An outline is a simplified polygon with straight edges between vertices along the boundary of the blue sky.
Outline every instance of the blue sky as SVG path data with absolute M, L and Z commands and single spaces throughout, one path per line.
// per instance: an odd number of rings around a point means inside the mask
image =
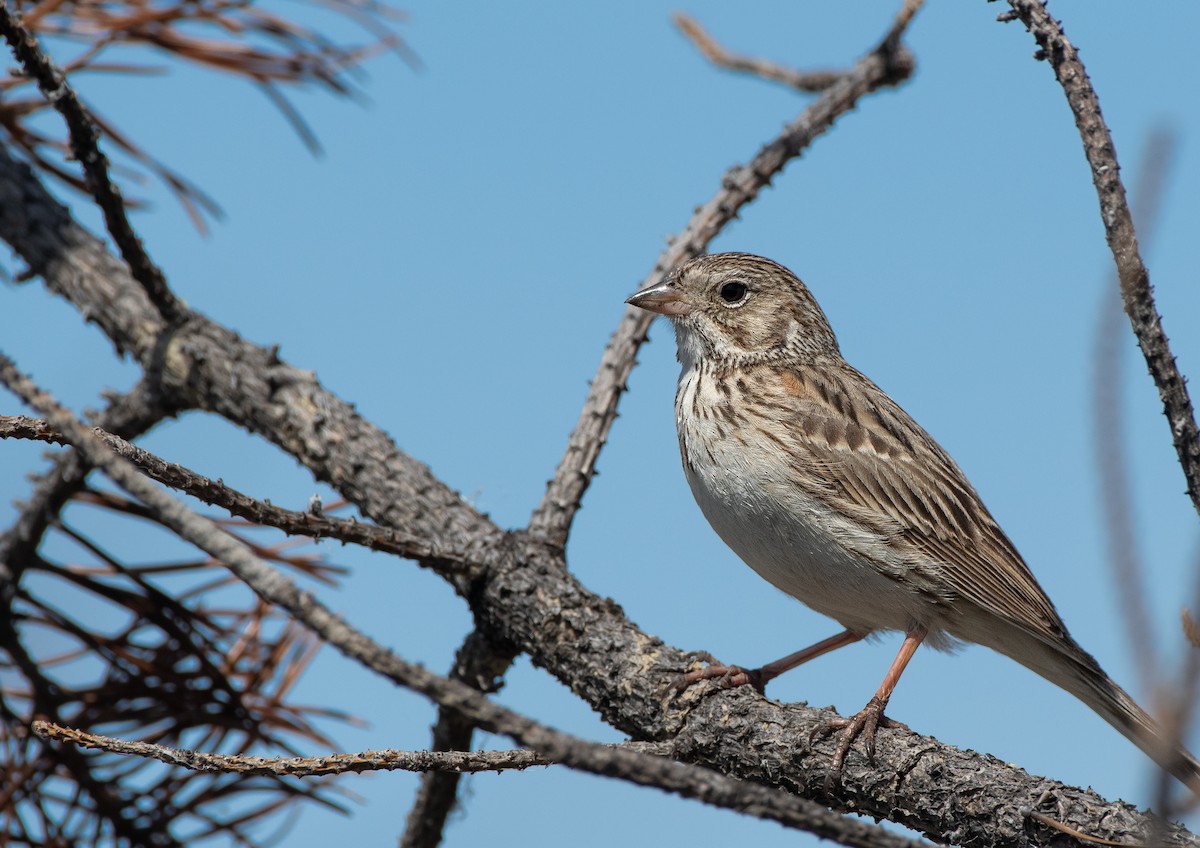
M 157 185 L 141 190 L 153 205 L 134 219 L 177 292 L 196 308 L 308 369 L 504 526 L 524 526 L 556 464 L 623 301 L 731 163 L 743 162 L 811 100 L 772 84 L 711 69 L 672 27 L 670 13 L 688 11 L 730 48 L 808 68 L 845 67 L 882 34 L 897 4 L 653 2 L 594 4 L 409 3 L 403 34 L 424 65 L 416 72 L 391 56 L 370 63 L 365 106 L 311 92 L 292 94 L 326 149 L 314 160 L 258 91 L 223 76 L 187 69 L 162 79 L 80 79 L 83 94 L 128 134 L 218 198 L 227 217 L 203 238 Z M 805 279 L 831 320 L 848 359 L 886 389 L 955 457 L 1027 560 L 1078 640 L 1143 702 L 1104 553 L 1091 410 L 1094 330 L 1112 270 L 1090 178 L 1063 95 L 1021 24 L 996 24 L 1000 3 L 931 3 L 909 32 L 919 71 L 903 89 L 870 97 L 783 174 L 712 247 L 768 254 Z M 723 660 L 756 666 L 833 633 L 838 627 L 769 587 L 725 549 L 700 516 L 680 472 L 670 405 L 677 371 L 670 327 L 656 323 L 569 545 L 570 566 L 590 589 L 615 598 L 640 627 L 683 649 L 707 649 Z M 1200 73 L 1191 58 L 1200 7 L 1176 2 L 1139 5 L 1058 0 L 1053 6 L 1093 77 L 1130 187 L 1150 132 L 1166 126 L 1179 138 L 1159 222 L 1144 252 L 1181 369 L 1199 374 Z M 1106 795 L 1148 804 L 1150 769 L 1143 755 L 1075 700 L 1009 660 L 971 646 L 952 656 L 920 651 L 900 683 L 889 714 L 918 730 Z M 650 792 L 557 769 L 469 778 L 467 811 L 452 824 L 447 844 L 593 845 L 744 841 L 797 845 L 797 835 Z M 1127 422 L 1137 527 L 1160 642 L 1179 645 L 1178 610 L 1193 591 L 1200 536 L 1154 390 L 1130 336 L 1123 340 Z M 444 671 L 469 623 L 464 606 L 442 581 L 405 562 L 330 546 L 328 556 L 353 572 L 325 601 L 403 655 Z M 76 313 L 35 286 L 5 287 L 0 322 L 4 351 L 76 409 L 95 404 L 100 387 L 127 387 L 136 375 Z M 221 422 L 190 415 L 145 439 L 145 447 L 281 505 L 302 507 L 318 488 L 290 458 Z M 333 727 L 340 750 L 426 747 L 432 709 L 326 652 L 298 695 L 366 717 L 368 728 Z M 363 800 L 349 820 L 313 809 L 302 813 L 287 844 L 395 844 L 417 779 L 390 773 L 345 781 Z M 894 635 L 828 656 L 771 684 L 769 696 L 857 711 L 875 689 L 900 641 Z M 604 741 L 620 738 L 552 678 L 521 660 L 500 699 L 560 728 Z M 0 525 L 8 524 L 41 448 L 3 444 Z M 153 542 L 128 540 L 127 557 L 160 556 Z M 76 197 L 68 201 L 94 227 L 97 217 Z M 24 411 L 2 393 L 2 413 Z

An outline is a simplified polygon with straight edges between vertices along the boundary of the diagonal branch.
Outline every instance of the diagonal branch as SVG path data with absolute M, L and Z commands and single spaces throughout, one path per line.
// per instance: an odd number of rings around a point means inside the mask
M 90 469 L 74 452 L 58 458 L 53 468 L 38 480 L 32 495 L 24 505 L 15 523 L 0 536 L 0 616 L 7 615 L 22 571 L 40 545 L 44 533 L 63 505 L 82 487 Z M 165 406 L 151 386 L 143 380 L 127 393 L 111 396 L 108 408 L 98 416 L 97 424 L 118 435 L 131 438 L 140 435 L 178 411 Z
M 104 215 L 107 228 L 133 275 L 141 285 L 160 316 L 170 323 L 176 323 L 186 315 L 186 308 L 168 287 L 162 271 L 149 256 L 141 240 L 128 220 L 124 200 L 119 189 L 110 179 L 108 159 L 98 147 L 99 133 L 96 123 L 66 81 L 65 76 L 41 49 L 35 37 L 23 26 L 19 14 L 10 11 L 6 0 L 0 0 L 0 32 L 9 43 L 15 56 L 29 75 L 35 78 L 43 94 L 63 116 L 70 134 L 72 152 L 84 169 L 87 186 Z
M 1153 297 L 1148 272 L 1140 256 L 1133 219 L 1128 206 L 1111 135 L 1101 113 L 1098 97 L 1074 46 L 1067 39 L 1062 28 L 1039 0 L 1008 0 L 1014 12 L 1001 16 L 1001 20 L 1021 19 L 1041 47 L 1039 57 L 1049 61 L 1072 110 L 1097 192 L 1106 238 L 1115 261 L 1125 308 L 1161 399 L 1193 506 L 1200 514 L 1200 434 L 1185 381 L 1176 364 Z
M 1158 668 L 1161 661 L 1155 648 L 1145 584 L 1144 568 L 1139 556 L 1131 497 L 1133 490 L 1126 451 L 1126 434 L 1121 422 L 1125 413 L 1124 394 L 1122 308 L 1118 293 L 1119 279 L 1110 289 L 1107 278 L 1102 294 L 1101 314 L 1096 328 L 1093 362 L 1093 426 L 1101 502 L 1105 519 L 1102 523 L 1107 540 L 1106 552 L 1114 583 L 1121 596 L 1121 616 L 1141 690 L 1152 693 L 1159 682 Z M 1135 220 L 1141 223 L 1143 238 L 1154 231 L 1175 139 L 1173 134 L 1160 131 L 1151 135 L 1138 170 L 1139 178 L 1134 195 Z
M 702 253 L 714 237 L 792 161 L 841 116 L 853 109 L 862 97 L 882 87 L 896 85 L 910 77 L 916 64 L 908 50 L 900 44 L 900 38 L 921 0 L 908 0 L 884 39 L 783 130 L 781 134 L 761 148 L 748 165 L 736 165 L 723 175 L 718 192 L 697 210 L 682 231 L 661 254 L 641 287 L 655 284 L 677 265 Z M 606 348 L 561 462 L 529 524 L 529 531 L 557 545 L 564 545 L 574 517 L 595 472 L 595 465 L 616 415 L 617 405 L 654 315 L 628 306 Z
M 284 509 L 246 495 L 220 481 L 215 481 L 178 464 L 169 462 L 115 435 L 94 427 L 91 432 L 115 453 L 127 459 L 152 479 L 255 524 L 279 529 L 289 534 L 319 539 L 328 538 L 415 560 L 445 576 L 469 575 L 476 569 L 464 552 L 394 530 L 352 520 L 332 518 L 310 511 L 302 512 Z M 59 444 L 72 444 L 66 436 L 53 430 L 46 421 L 20 416 L 0 416 L 0 438 L 20 438 Z

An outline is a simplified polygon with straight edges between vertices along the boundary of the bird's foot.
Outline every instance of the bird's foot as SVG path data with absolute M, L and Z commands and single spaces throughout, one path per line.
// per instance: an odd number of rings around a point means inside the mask
M 834 718 L 823 723 L 813 730 L 809 738 L 810 743 L 840 731 L 838 740 L 830 766 L 829 779 L 831 783 L 840 776 L 847 755 L 853 742 L 857 737 L 862 739 L 865 754 L 870 761 L 875 756 L 875 734 L 879 727 L 908 730 L 908 726 L 884 716 L 884 710 L 888 701 L 877 696 L 872 698 L 860 712 L 849 718 Z
M 665 697 L 666 701 L 697 683 L 709 680 L 715 681 L 720 689 L 734 688 L 739 686 L 750 685 L 762 695 L 768 678 L 762 673 L 762 669 L 747 669 L 740 666 L 719 664 L 710 654 L 696 654 L 695 657 L 711 664 L 682 675 L 669 686 Z

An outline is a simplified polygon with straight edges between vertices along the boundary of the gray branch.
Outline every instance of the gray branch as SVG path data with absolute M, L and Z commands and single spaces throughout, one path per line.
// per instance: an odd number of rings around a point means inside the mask
M 1186 383 L 1176 364 L 1153 295 L 1148 272 L 1141 258 L 1134 223 L 1129 207 L 1111 134 L 1102 116 L 1098 97 L 1074 46 L 1068 40 L 1060 23 L 1053 18 L 1040 0 L 1009 0 L 1014 13 L 1027 27 L 1041 48 L 1038 57 L 1047 59 L 1064 91 L 1078 128 L 1099 200 L 1101 219 L 1116 266 L 1125 309 L 1161 399 L 1193 507 L 1200 513 L 1200 435 Z

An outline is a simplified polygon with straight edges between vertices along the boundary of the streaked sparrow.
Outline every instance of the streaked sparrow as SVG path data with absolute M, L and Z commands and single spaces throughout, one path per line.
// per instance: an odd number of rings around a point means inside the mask
M 702 256 L 680 267 L 664 282 L 634 294 L 628 303 L 669 317 L 675 327 L 681 371 L 674 405 L 685 475 L 704 515 L 725 543 L 768 582 L 842 624 L 842 633 L 756 670 L 714 665 L 685 677 L 685 683 L 720 676 L 733 685 L 750 683 L 761 689 L 772 678 L 808 660 L 879 631 L 902 631 L 905 640 L 878 690 L 862 711 L 825 729 L 842 729 L 831 767 L 836 775 L 855 737 L 862 736 L 869 756 L 893 689 L 919 644 L 944 650 L 958 640 L 985 645 L 1013 659 L 1077 697 L 1179 779 L 1194 788 L 1200 785 L 1200 764 L 1189 752 L 1164 740 L 1158 726 L 1073 639 L 1034 576 L 951 457 L 883 391 L 844 360 L 825 316 L 805 285 L 785 267 L 756 255 L 730 253 Z

